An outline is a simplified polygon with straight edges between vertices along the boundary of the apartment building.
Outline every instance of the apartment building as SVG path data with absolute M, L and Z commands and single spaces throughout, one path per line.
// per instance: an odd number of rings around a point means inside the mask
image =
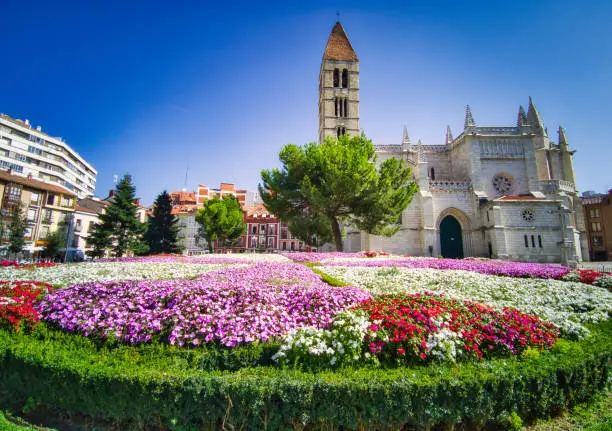
M 584 210 L 586 229 L 588 241 L 589 256 L 591 261 L 612 261 L 612 188 L 607 194 L 585 193 L 581 199 Z
M 44 246 L 46 237 L 52 232 L 58 229 L 58 225 L 65 220 L 70 221 L 75 209 L 77 197 L 75 193 L 58 185 L 51 184 L 34 179 L 30 176 L 24 177 L 8 171 L 0 171 L 0 230 L 2 234 L 0 244 L 4 247 L 8 242 L 8 228 L 17 202 L 22 202 L 22 212 L 26 219 L 25 245 L 22 251 L 31 257 L 37 257 L 38 253 Z
M 236 197 L 242 207 L 245 205 L 247 197 L 247 190 L 237 190 L 234 184 L 228 183 L 221 183 L 219 189 L 210 188 L 205 185 L 199 184 L 197 189 L 196 198 L 196 202 L 198 206 L 203 206 L 205 201 L 214 197 L 218 197 L 220 199 L 227 195 L 232 195 Z
M 80 198 L 93 195 L 95 190 L 97 173 L 96 169 L 60 138 L 50 136 L 42 132 L 42 127 L 34 127 L 26 120 L 14 119 L 5 114 L 0 114 L 0 169 L 11 169 L 14 174 L 26 177 L 30 176 L 35 179 L 47 183 L 59 185 L 73 192 Z

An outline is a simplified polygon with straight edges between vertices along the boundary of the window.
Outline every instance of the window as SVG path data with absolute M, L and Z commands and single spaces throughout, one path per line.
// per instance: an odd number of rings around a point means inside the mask
M 337 88 L 340 87 L 340 82 L 339 69 L 334 69 L 333 74 L 333 87 Z
M 337 138 L 339 138 L 344 135 L 346 134 L 346 128 L 343 126 L 341 126 L 337 128 Z
M 346 118 L 348 117 L 348 111 L 349 113 L 348 106 L 348 99 L 345 98 L 344 100 L 344 104 L 343 117 Z
M 21 188 L 18 186 L 14 185 L 10 185 L 7 192 L 6 192 L 8 201 L 11 201 L 15 202 L 20 200 L 21 198 Z
M 342 74 L 342 88 L 348 88 L 348 71 L 347 69 L 343 69 Z
M 40 194 L 37 192 L 31 192 L 30 195 L 30 203 L 33 205 L 38 205 L 40 197 Z
M 430 178 L 431 180 L 435 180 L 435 172 L 433 167 L 431 168 L 430 169 Z
M 532 246 L 533 248 L 537 247 L 535 245 L 535 240 L 534 235 L 531 235 L 531 240 Z
M 526 235 L 524 235 L 524 239 L 525 247 L 528 248 L 529 246 L 528 236 Z
M 26 222 L 34 222 L 36 217 L 36 209 L 30 208 L 29 208 L 27 212 Z
M 591 225 L 591 231 L 596 232 L 600 232 L 601 230 L 601 223 L 599 222 L 592 222 Z
M 268 248 L 274 248 L 274 238 L 270 237 L 272 238 L 268 238 L 268 245 L 267 243 Z
M 594 209 L 590 209 L 590 217 L 593 218 L 599 218 L 600 216 L 599 208 L 592 208 Z
M 498 196 L 505 195 L 509 194 L 513 188 L 513 182 L 511 177 L 507 175 L 503 174 L 498 174 L 493 177 L 492 183 L 495 190 Z
M 39 233 L 39 239 L 44 239 L 48 236 L 49 232 L 49 226 L 41 226 Z
M 348 100 L 349 99 L 336 97 L 334 100 L 334 113 L 335 117 L 340 118 L 347 118 L 348 116 Z
M 91 221 L 90 220 L 88 227 L 88 233 L 92 233 L 95 227 L 95 222 Z
M 52 194 L 48 194 L 47 199 L 46 205 L 54 205 L 55 197 L 56 196 Z
M 46 224 L 51 224 L 53 220 L 52 214 L 53 214 L 52 210 L 48 209 L 44 211 L 42 222 Z
M 272 223 L 270 226 L 269 224 L 268 233 L 270 235 L 274 235 L 275 233 L 275 227 Z
M 282 249 L 283 251 L 286 250 L 286 244 L 287 246 L 286 242 L 283 242 L 282 245 Z
M 592 237 L 592 245 L 596 247 L 600 247 L 603 246 L 603 237 L 599 236 L 596 236 Z
M 542 240 L 541 235 L 538 235 L 538 242 L 539 248 L 543 248 L 542 244 Z
M 25 231 L 24 232 L 24 238 L 30 240 L 32 237 L 32 227 L 26 227 Z
M 61 201 L 61 206 L 64 207 L 71 207 L 72 205 L 72 198 L 68 197 L 62 196 Z
M 253 224 L 255 225 L 252 225 L 252 234 L 257 234 L 257 225 Z

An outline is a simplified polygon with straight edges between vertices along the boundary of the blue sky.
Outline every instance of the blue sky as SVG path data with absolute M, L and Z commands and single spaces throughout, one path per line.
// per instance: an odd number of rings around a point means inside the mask
M 131 173 L 143 202 L 149 205 L 160 191 L 183 189 L 188 166 L 187 189 L 192 189 L 200 183 L 215 187 L 221 182 L 234 182 L 238 187 L 255 190 L 261 169 L 278 166 L 278 150 L 286 143 L 302 144 L 317 140 L 318 114 L 318 74 L 323 50 L 339 10 L 340 19 L 360 59 L 360 126 L 376 144 L 400 143 L 405 124 L 413 141 L 420 139 L 426 144 L 442 144 L 447 123 L 457 136 L 463 128 L 465 104 L 470 104 L 476 123 L 485 126 L 514 125 L 518 109 L 531 95 L 554 141 L 559 124 L 564 126 L 571 148 L 578 150 L 574 158 L 579 191 L 612 189 L 612 140 L 609 131 L 612 120 L 612 35 L 609 22 L 612 2 L 539 1 L 421 2 L 289 2 L 136 2 L 0 0 L 3 37 L 0 76 L 0 111 L 40 126 L 50 135 L 62 137 L 98 170 L 97 194 L 104 197 L 113 184 L 113 174 Z

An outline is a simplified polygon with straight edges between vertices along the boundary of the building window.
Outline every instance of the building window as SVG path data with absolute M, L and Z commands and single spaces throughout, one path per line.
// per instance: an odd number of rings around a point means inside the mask
M 48 209 L 46 210 L 45 211 L 43 217 L 42 222 L 46 224 L 51 224 L 53 220 L 52 214 L 53 214 L 52 210 Z
M 47 200 L 46 204 L 49 205 L 54 205 L 55 195 L 51 194 L 50 194 L 47 196 Z
M 601 223 L 599 222 L 592 222 L 591 225 L 591 231 L 594 232 L 600 232 L 601 230 Z
M 275 227 L 272 223 L 269 227 L 269 229 L 268 234 L 270 235 L 274 235 L 275 233 Z
M 30 195 L 30 203 L 33 205 L 38 205 L 40 197 L 39 193 L 37 192 L 31 192 Z
M 49 226 L 41 226 L 39 233 L 39 239 L 44 239 L 48 236 L 49 232 Z
M 493 177 L 492 183 L 497 195 L 501 196 L 502 195 L 508 195 L 512 191 L 513 187 L 513 182 L 511 177 L 507 175 L 503 174 L 498 174 Z
M 15 202 L 19 201 L 21 198 L 21 188 L 15 185 L 10 185 L 8 189 L 7 195 L 7 199 L 10 201 Z
M 341 126 L 337 128 L 337 138 L 339 138 L 344 135 L 346 134 L 346 128 L 343 126 Z
M 34 222 L 36 217 L 36 209 L 30 208 L 29 208 L 27 214 L 26 221 L 29 222 Z
M 599 236 L 596 236 L 592 237 L 592 245 L 596 247 L 600 247 L 603 246 L 603 237 Z
M 600 213 L 598 208 L 592 208 L 594 209 L 590 209 L 590 217 L 593 218 L 598 218 L 600 217 Z
M 342 88 L 348 88 L 348 71 L 347 69 L 343 69 L 342 74 Z
M 334 69 L 333 74 L 333 87 L 337 88 L 340 87 L 340 75 L 339 69 Z
M 531 243 L 533 248 L 537 247 L 535 245 L 535 239 L 534 235 L 531 235 Z
M 538 242 L 539 248 L 543 248 L 542 244 L 542 240 L 541 235 L 538 235 Z
M 257 234 L 257 225 L 252 225 L 252 234 Z
M 430 169 L 430 178 L 431 180 L 435 180 L 435 172 L 433 167 L 431 168 Z
M 524 239 L 525 247 L 528 248 L 529 246 L 528 236 L 526 235 L 524 235 Z

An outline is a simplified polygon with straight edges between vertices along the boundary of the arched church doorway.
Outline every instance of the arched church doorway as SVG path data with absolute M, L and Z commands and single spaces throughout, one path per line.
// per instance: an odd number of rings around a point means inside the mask
M 451 215 L 447 215 L 440 223 L 440 235 L 441 255 L 445 258 L 464 258 L 463 250 L 462 231 L 461 226 L 457 219 Z

